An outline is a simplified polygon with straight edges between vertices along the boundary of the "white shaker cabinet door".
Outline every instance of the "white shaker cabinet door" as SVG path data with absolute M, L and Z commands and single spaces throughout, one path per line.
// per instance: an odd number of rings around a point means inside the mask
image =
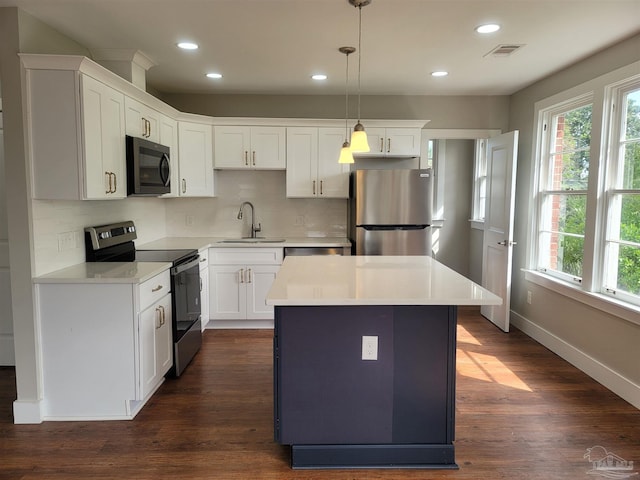
M 300 197 L 316 197 L 319 190 L 319 185 L 317 179 L 318 149 L 318 128 L 312 127 L 295 127 L 287 129 L 287 157 L 286 180 L 286 196 L 291 198 Z
M 339 164 L 338 160 L 342 146 L 345 140 L 346 133 L 344 129 L 338 128 L 319 128 L 318 157 L 318 173 L 317 175 L 319 188 L 317 193 L 319 198 L 349 198 L 349 178 L 350 164 Z
M 214 126 L 215 164 L 215 168 L 225 169 L 244 169 L 250 167 L 250 127 L 246 126 Z
M 283 127 L 251 127 L 251 141 L 250 164 L 251 168 L 260 169 L 286 169 L 286 129 Z
M 85 199 L 124 198 L 127 194 L 127 188 L 125 162 L 125 127 L 124 96 L 119 92 L 92 78 L 81 74 L 83 146 L 83 159 L 85 190 L 84 195 Z
M 246 318 L 246 290 L 245 286 L 246 272 L 245 267 L 237 265 L 209 265 L 210 285 L 210 319 L 216 319 L 233 320 L 237 319 L 241 320 Z
M 247 308 L 246 319 L 274 319 L 274 307 L 266 304 L 266 297 L 275 279 L 276 275 L 280 268 L 280 265 L 256 265 L 247 267 L 247 283 L 245 284 L 247 289 Z
M 211 125 L 188 122 L 179 122 L 178 126 L 179 156 L 179 168 L 180 174 L 179 195 L 187 197 L 209 197 L 214 196 L 214 187 L 212 129 Z
M 146 399 L 149 394 L 154 391 L 172 365 L 173 361 L 171 316 L 172 316 L 171 297 L 169 293 L 155 304 L 140 313 L 139 330 L 140 352 L 141 392 L 142 399 Z

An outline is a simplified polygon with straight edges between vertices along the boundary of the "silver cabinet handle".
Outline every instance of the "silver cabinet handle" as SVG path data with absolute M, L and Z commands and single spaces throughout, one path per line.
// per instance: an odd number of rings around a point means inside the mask
M 510 246 L 517 245 L 517 242 L 513 241 L 504 240 L 502 241 L 497 242 L 498 245 L 506 246 Z
M 162 289 L 164 287 L 161 285 L 157 285 L 156 287 L 152 288 L 152 292 L 156 292 Z
M 105 170 L 105 178 L 107 185 L 107 189 L 105 190 L 105 194 L 107 194 L 111 193 L 111 176 L 110 172 L 106 172 Z
M 320 195 L 323 195 L 323 180 L 321 180 L 320 183 Z
M 256 164 L 256 153 L 254 150 L 252 153 L 252 165 L 255 166 Z
M 247 269 L 247 275 L 248 279 L 246 283 L 250 284 L 251 282 L 252 284 L 252 271 L 251 269 Z
M 182 181 L 182 193 L 185 194 L 186 192 L 186 179 L 183 178 Z
M 115 173 L 112 173 L 113 177 L 113 189 L 112 193 L 116 193 L 117 191 L 117 177 Z
M 160 307 L 156 307 L 155 312 L 156 310 L 156 316 L 155 329 L 159 329 L 162 325 L 162 313 Z
M 316 180 L 313 180 L 312 187 L 312 191 L 313 195 L 316 195 Z
M 202 278 L 199 279 L 200 287 L 200 288 L 201 293 L 203 289 Z
M 244 155 L 245 165 L 246 166 L 250 165 L 248 163 L 248 151 L 244 151 Z
M 240 269 L 239 274 L 240 284 L 244 283 L 244 269 Z
M 380 140 L 380 150 L 379 150 L 381 154 L 384 150 L 384 137 L 381 137 Z
M 387 141 L 387 153 L 390 153 L 391 138 L 388 138 Z

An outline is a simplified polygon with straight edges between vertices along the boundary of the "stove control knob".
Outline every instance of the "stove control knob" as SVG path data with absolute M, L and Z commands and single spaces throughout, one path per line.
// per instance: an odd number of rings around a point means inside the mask
M 129 226 L 128 228 L 127 226 L 127 230 L 130 234 L 131 233 L 135 232 L 135 227 L 133 226 Z
M 105 239 L 110 237 L 110 232 L 101 232 L 99 235 L 100 239 Z

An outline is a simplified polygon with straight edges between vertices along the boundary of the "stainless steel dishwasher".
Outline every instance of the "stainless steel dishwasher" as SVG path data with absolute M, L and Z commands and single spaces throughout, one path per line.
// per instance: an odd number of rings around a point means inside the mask
M 322 255 L 343 255 L 343 247 L 284 247 L 284 257 L 291 256 L 299 256 Z

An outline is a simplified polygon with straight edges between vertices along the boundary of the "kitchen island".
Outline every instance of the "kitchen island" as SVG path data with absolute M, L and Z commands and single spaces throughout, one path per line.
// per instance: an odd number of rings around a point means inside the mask
M 290 257 L 286 259 L 267 297 L 267 303 L 275 306 L 274 350 L 274 437 L 279 444 L 291 446 L 292 468 L 457 468 L 454 452 L 455 377 L 457 305 L 500 305 L 500 298 L 429 257 L 419 256 L 346 256 L 342 257 Z

